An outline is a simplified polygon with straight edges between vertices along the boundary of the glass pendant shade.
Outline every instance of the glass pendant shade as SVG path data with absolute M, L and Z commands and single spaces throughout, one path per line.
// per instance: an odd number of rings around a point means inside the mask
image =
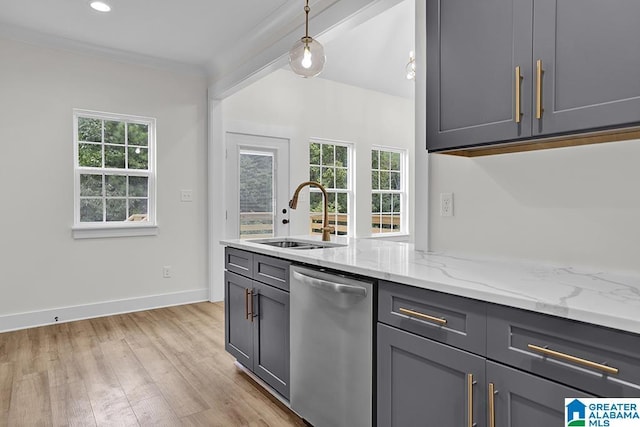
M 310 37 L 305 36 L 295 43 L 289 53 L 289 61 L 291 69 L 297 74 L 305 78 L 317 76 L 323 69 L 326 59 L 323 46 L 317 41 Z

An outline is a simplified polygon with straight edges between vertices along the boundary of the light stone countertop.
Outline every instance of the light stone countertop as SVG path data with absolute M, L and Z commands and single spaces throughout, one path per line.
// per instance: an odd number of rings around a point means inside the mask
M 491 258 L 479 256 L 416 251 L 413 244 L 388 241 L 377 239 L 332 237 L 332 241 L 348 245 L 343 247 L 307 250 L 278 248 L 245 240 L 222 240 L 221 244 L 232 247 L 303 263 L 391 281 L 456 295 L 581 321 L 640 334 L 640 275 L 632 273 L 610 272 L 585 267 L 565 266 L 521 260 Z M 307 240 L 320 240 L 315 236 L 297 236 L 291 237 Z

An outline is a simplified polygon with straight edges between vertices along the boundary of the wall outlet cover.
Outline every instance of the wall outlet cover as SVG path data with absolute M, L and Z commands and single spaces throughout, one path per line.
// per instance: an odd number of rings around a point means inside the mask
M 454 207 L 453 200 L 453 193 L 441 193 L 440 196 L 440 215 L 443 216 L 449 217 L 453 216 Z

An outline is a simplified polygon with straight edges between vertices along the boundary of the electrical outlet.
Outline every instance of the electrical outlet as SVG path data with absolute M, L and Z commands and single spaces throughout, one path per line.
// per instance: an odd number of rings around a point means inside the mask
M 193 190 L 182 190 L 180 191 L 181 201 L 184 202 L 192 202 L 193 200 Z
M 441 204 L 440 215 L 443 216 L 453 216 L 454 214 L 453 193 L 440 193 L 440 200 Z
M 172 276 L 172 270 L 171 266 L 163 266 L 162 269 L 163 278 L 171 278 Z

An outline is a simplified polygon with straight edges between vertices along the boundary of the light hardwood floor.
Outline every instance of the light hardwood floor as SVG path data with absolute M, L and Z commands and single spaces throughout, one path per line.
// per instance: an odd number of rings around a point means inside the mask
M 233 364 L 234 358 L 224 351 L 224 308 L 222 303 L 200 303 L 48 326 L 0 334 L 0 426 L 149 426 L 305 426 L 302 421 L 277 400 L 264 391 Z

